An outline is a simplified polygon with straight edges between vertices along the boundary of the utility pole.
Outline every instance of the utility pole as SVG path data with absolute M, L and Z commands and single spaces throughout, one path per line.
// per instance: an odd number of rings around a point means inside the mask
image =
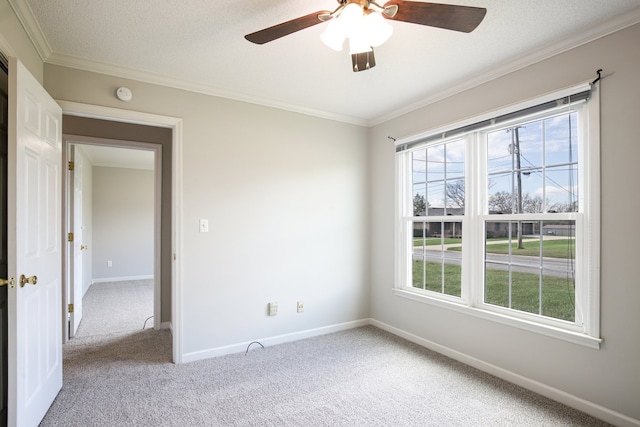
M 512 155 L 515 155 L 516 166 L 516 181 L 517 185 L 516 202 L 516 213 L 521 214 L 523 210 L 522 187 L 521 157 L 520 149 L 519 132 L 520 126 L 517 126 L 512 129 L 512 147 L 511 145 Z M 517 220 L 517 231 L 518 249 L 524 249 L 522 239 L 522 220 Z

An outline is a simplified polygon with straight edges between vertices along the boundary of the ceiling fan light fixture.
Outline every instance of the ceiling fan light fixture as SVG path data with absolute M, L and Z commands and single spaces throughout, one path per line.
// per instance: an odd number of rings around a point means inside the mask
M 365 71 L 371 69 L 376 65 L 374 53 L 373 49 L 370 51 L 361 53 L 351 54 L 352 60 L 352 70 L 355 72 Z
M 363 31 L 366 35 L 369 45 L 375 47 L 379 46 L 386 42 L 389 39 L 393 32 L 393 28 L 380 13 L 369 9 L 366 14 L 364 20 Z
M 338 19 L 334 17 L 329 23 L 326 29 L 320 36 L 323 43 L 330 48 L 337 51 L 341 51 L 342 50 L 345 38 L 345 34 L 342 22 Z
M 393 27 L 387 23 L 381 13 L 369 8 L 365 8 L 357 1 L 351 1 L 343 8 L 337 16 L 330 21 L 326 29 L 320 37 L 324 44 L 330 48 L 337 51 L 341 51 L 343 47 L 345 39 L 349 39 L 349 53 L 353 55 L 372 51 L 372 47 L 379 46 L 388 40 L 393 31 Z
M 348 3 L 344 8 L 336 19 L 337 21 L 341 21 L 343 27 L 345 32 L 345 36 L 348 38 L 360 31 L 361 26 L 363 22 L 364 15 L 364 11 L 362 7 L 357 3 Z
M 351 55 L 356 54 L 368 52 L 372 51 L 372 46 L 368 41 L 366 37 L 358 37 L 354 36 L 349 39 L 349 52 Z

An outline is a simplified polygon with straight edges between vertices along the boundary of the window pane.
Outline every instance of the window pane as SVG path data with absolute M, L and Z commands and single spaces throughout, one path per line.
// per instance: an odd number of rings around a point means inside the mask
M 543 256 L 542 269 L 543 276 L 542 291 L 542 314 L 546 316 L 574 322 L 575 314 L 575 221 L 544 221 L 542 225 L 544 243 L 542 252 Z
M 425 189 L 424 184 L 414 185 L 413 190 L 413 216 L 425 216 L 427 208 L 426 201 Z
M 426 152 L 425 150 L 419 150 L 412 153 L 412 165 L 413 209 L 413 216 L 422 216 L 426 215 L 426 162 L 425 158 Z
M 489 132 L 487 136 L 488 173 L 491 174 L 499 172 L 503 172 L 512 170 L 512 164 L 513 158 L 511 149 L 512 141 L 512 137 L 510 133 L 503 129 L 497 131 Z
M 447 182 L 446 187 L 446 206 L 448 215 L 464 215 L 465 197 L 465 190 L 464 179 L 460 179 L 453 181 Z
M 465 198 L 464 173 L 465 169 L 464 156 L 464 140 L 457 140 L 441 144 L 429 146 L 425 149 L 412 152 L 412 173 L 414 212 L 414 216 L 464 215 Z
M 577 212 L 577 118 L 576 113 L 567 114 L 494 131 L 487 133 L 489 200 L 488 210 L 491 214 L 512 213 Z
M 486 221 L 485 258 L 485 299 L 486 303 L 563 320 L 573 321 L 575 317 L 574 271 L 575 259 L 574 251 L 575 245 L 574 234 L 576 221 Z
M 460 140 L 458 141 L 450 142 L 445 145 L 446 153 L 446 179 L 449 181 L 461 178 L 463 178 L 465 169 L 464 164 L 465 160 L 464 151 L 464 141 Z
M 520 162 L 523 169 L 532 168 L 530 167 L 538 168 L 543 166 L 543 125 L 542 120 L 513 128 L 511 130 L 514 145 L 520 150 Z M 516 164 L 518 152 L 513 153 L 516 157 Z
M 414 222 L 413 228 L 414 232 L 412 264 L 412 286 L 418 288 L 455 296 L 461 296 L 461 246 L 462 226 L 461 222 Z
M 510 214 L 515 212 L 515 199 L 512 197 L 514 184 L 512 180 L 513 176 L 511 173 L 501 173 L 489 177 L 489 191 L 488 208 L 490 214 Z
M 428 215 L 432 216 L 437 215 L 444 215 L 444 186 L 445 182 L 443 180 L 441 181 L 428 182 L 427 193 L 427 199 Z
M 578 159 L 578 152 L 577 113 L 569 113 L 544 120 L 545 132 L 545 156 L 547 165 L 552 165 L 570 163 L 576 163 Z
M 560 166 L 548 168 L 546 172 L 546 184 L 545 188 L 548 207 L 548 211 L 555 212 L 578 212 L 578 200 L 577 181 L 578 177 L 577 164 Z

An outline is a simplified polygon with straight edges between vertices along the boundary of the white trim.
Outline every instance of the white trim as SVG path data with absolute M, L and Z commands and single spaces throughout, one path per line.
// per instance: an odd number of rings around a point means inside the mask
M 492 375 L 580 411 L 615 425 L 620 426 L 640 426 L 640 421 L 605 407 L 581 398 L 561 390 L 539 382 L 487 362 L 405 331 L 371 318 L 370 324 L 374 326 L 431 350 Z
M 105 278 L 96 278 L 91 280 L 91 284 L 99 283 L 120 282 L 128 281 L 145 280 L 151 280 L 155 277 L 152 275 L 141 275 L 139 276 L 125 276 Z
M 601 169 L 600 148 L 601 144 L 600 135 L 600 83 L 593 85 L 591 99 L 587 106 L 588 110 L 587 114 L 589 118 L 588 123 L 587 135 L 589 142 L 584 154 L 588 165 L 588 173 L 583 175 L 585 195 L 590 195 L 585 207 L 586 224 L 589 228 L 588 235 L 590 240 L 585 243 L 585 251 L 584 256 L 585 260 L 587 280 L 593 281 L 594 285 L 588 288 L 589 293 L 585 296 L 586 300 L 584 318 L 585 316 L 585 326 L 590 333 L 595 336 L 600 336 L 600 278 L 601 216 Z
M 392 291 L 396 296 L 442 308 L 509 326 L 535 333 L 569 342 L 594 349 L 599 349 L 602 339 L 591 337 L 585 334 L 555 327 L 548 325 L 511 316 L 466 305 L 463 300 L 459 303 L 450 301 L 439 297 L 435 298 L 420 294 L 412 289 L 411 291 L 392 287 Z
M 369 126 L 369 120 L 325 111 L 259 97 L 252 95 L 229 90 L 207 84 L 166 76 L 152 72 L 122 67 L 97 61 L 90 60 L 57 53 L 52 53 L 45 63 L 86 71 L 148 83 L 187 91 L 212 96 L 283 110 L 365 127 Z
M 397 141 L 398 145 L 411 144 L 415 146 L 396 153 L 396 267 L 394 295 L 452 310 L 592 348 L 599 349 L 602 341 L 599 328 L 600 311 L 599 288 L 599 192 L 594 190 L 599 189 L 599 95 L 590 82 L 582 83 L 556 91 L 450 125 L 440 127 Z M 486 211 L 487 183 L 479 181 L 486 179 L 486 153 L 477 140 L 491 128 L 475 129 L 466 136 L 465 184 L 471 193 L 465 205 L 467 214 L 462 218 L 464 228 L 483 231 L 487 221 L 546 220 L 574 220 L 581 240 L 576 246 L 576 282 L 581 284 L 575 292 L 576 314 L 574 323 L 486 304 L 477 283 L 472 287 L 472 277 L 484 277 L 484 259 L 479 259 L 477 254 L 484 254 L 484 238 L 476 237 L 484 234 L 473 234 L 461 244 L 473 245 L 463 252 L 462 285 L 460 298 L 413 288 L 411 284 L 411 266 L 413 255 L 411 223 L 418 221 L 426 222 L 461 219 L 457 216 L 445 217 L 437 216 L 413 217 L 411 202 L 413 193 L 410 158 L 415 150 L 423 150 L 430 144 L 424 138 L 445 133 L 449 130 L 475 123 L 482 123 L 493 118 L 586 91 L 592 90 L 592 98 L 587 104 L 580 104 L 582 123 L 590 126 L 581 131 L 579 174 L 581 204 L 579 213 L 512 214 L 490 215 Z M 549 111 L 535 113 L 536 119 L 543 119 Z M 461 138 L 456 136 L 432 143 L 438 144 Z M 521 117 L 514 123 L 521 123 L 526 119 Z M 503 122 L 500 127 L 508 126 Z
M 173 151 L 172 168 L 172 251 L 173 264 L 172 273 L 172 317 L 171 321 L 173 340 L 173 347 L 172 351 L 174 363 L 182 363 L 183 359 L 182 306 L 183 263 L 179 255 L 182 254 L 182 166 L 183 122 L 181 118 L 153 114 L 80 103 L 57 100 L 64 114 L 115 121 L 172 128 L 172 147 Z
M 255 340 L 233 344 L 221 347 L 214 348 L 188 353 L 183 356 L 183 362 L 189 362 L 211 358 L 236 353 L 245 352 L 247 348 L 253 341 L 257 341 L 266 346 L 271 346 L 319 336 L 350 329 L 366 326 L 370 324 L 370 318 L 358 320 L 312 329 L 286 334 L 276 336 L 259 338 Z

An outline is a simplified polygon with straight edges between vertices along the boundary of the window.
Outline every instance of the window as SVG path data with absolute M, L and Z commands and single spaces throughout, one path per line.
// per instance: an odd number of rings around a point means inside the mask
M 397 231 L 397 283 L 394 291 L 399 295 L 444 306 L 592 346 L 599 346 L 598 211 L 599 164 L 598 103 L 596 90 L 583 84 L 506 110 L 501 114 L 428 133 L 400 142 L 397 147 L 398 199 Z

